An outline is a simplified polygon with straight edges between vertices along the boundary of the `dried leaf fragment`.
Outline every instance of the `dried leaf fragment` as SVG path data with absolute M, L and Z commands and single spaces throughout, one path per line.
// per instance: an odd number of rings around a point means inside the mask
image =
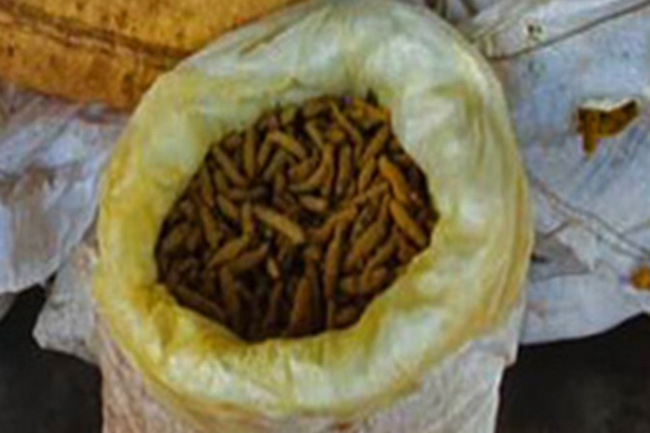
M 315 292 L 315 288 L 313 285 L 313 280 L 309 274 L 313 271 L 313 266 L 309 266 L 305 274 L 300 280 L 297 287 L 290 316 L 289 325 L 287 331 L 287 335 L 292 336 L 299 336 L 307 334 L 311 330 L 312 322 L 312 313 L 316 299 Z
M 390 188 L 389 184 L 383 181 L 376 184 L 368 189 L 364 192 L 358 195 L 352 200 L 352 204 L 357 205 L 361 205 L 366 202 L 374 200 L 378 197 L 386 193 Z
M 358 190 L 361 192 L 365 191 L 371 183 L 372 180 L 377 171 L 377 162 L 375 158 L 371 158 L 364 163 L 361 168 L 357 183 L 358 183 Z
M 310 138 L 319 148 L 323 148 L 325 145 L 325 141 L 320 131 L 316 122 L 314 121 L 309 121 L 305 127 L 305 131 Z
M 381 127 L 369 143 L 364 152 L 361 160 L 361 164 L 363 165 L 372 159 L 373 159 L 382 152 L 387 142 L 390 135 L 390 128 L 386 125 Z
M 246 186 L 247 182 L 243 175 L 239 172 L 233 160 L 218 146 L 214 146 L 212 149 L 212 153 L 215 159 L 222 169 L 227 178 L 231 181 L 237 186 Z
M 249 200 L 242 205 L 241 217 L 242 221 L 242 230 L 243 234 L 248 236 L 252 238 L 256 231 L 256 226 L 252 208 L 252 204 Z
M 339 211 L 331 215 L 322 226 L 311 230 L 309 236 L 311 241 L 318 243 L 324 243 L 328 241 L 333 232 L 335 227 L 338 223 L 352 221 L 357 215 L 357 210 L 353 206 Z
M 230 219 L 234 221 L 239 221 L 240 217 L 240 211 L 238 207 L 224 195 L 217 195 L 217 203 L 219 208 L 223 215 Z
M 366 267 L 363 272 L 359 281 L 358 294 L 365 296 L 374 294 L 388 282 L 390 273 L 386 268 L 372 268 Z
M 271 294 L 267 311 L 264 318 L 264 323 L 263 327 L 265 332 L 269 333 L 276 327 L 279 317 L 282 306 L 283 297 L 284 293 L 284 284 L 278 280 L 273 286 Z
M 590 101 L 586 103 L 578 109 L 578 130 L 583 136 L 583 150 L 589 156 L 597 149 L 598 141 L 603 138 L 613 136 L 620 133 L 626 128 L 639 116 L 640 112 L 639 104 L 636 100 L 628 98 L 622 101 L 617 101 L 615 104 L 608 101 Z
M 377 267 L 381 266 L 386 262 L 397 252 L 399 245 L 396 236 L 392 233 L 388 240 L 382 246 L 377 249 L 375 253 L 368 261 L 367 265 L 367 269 L 373 269 Z
M 229 269 L 234 275 L 251 270 L 263 263 L 267 256 L 269 247 L 266 243 L 256 249 L 244 253 L 227 264 Z
M 273 144 L 279 145 L 282 148 L 295 156 L 300 159 L 304 159 L 308 156 L 307 152 L 297 140 L 289 135 L 280 131 L 273 131 L 267 135 L 267 140 Z
M 208 267 L 216 267 L 233 260 L 243 252 L 247 247 L 250 241 L 249 236 L 241 236 L 241 237 L 229 240 L 212 256 L 208 263 Z
M 276 260 L 272 257 L 268 257 L 267 259 L 266 266 L 267 272 L 271 277 L 272 279 L 276 280 L 280 278 L 281 276 L 281 272 L 278 264 Z
M 645 265 L 637 268 L 633 273 L 630 278 L 630 282 L 635 288 L 643 290 L 650 290 L 650 267 Z
M 398 167 L 389 160 L 386 156 L 382 156 L 379 160 L 379 165 L 378 165 L 380 174 L 389 182 L 393 193 L 399 201 L 406 204 L 409 203 L 410 188 L 404 176 Z
M 359 147 L 363 146 L 363 138 L 360 132 L 356 128 L 345 116 L 340 110 L 336 104 L 332 102 L 330 106 L 334 120 L 337 122 L 350 138 L 355 146 Z
M 322 213 L 328 210 L 329 204 L 327 200 L 321 197 L 314 196 L 310 195 L 301 195 L 298 199 L 301 205 L 311 212 Z
M 218 228 L 217 223 L 211 211 L 204 205 L 201 202 L 198 206 L 199 215 L 204 234 L 206 239 L 208 243 L 211 248 L 216 248 L 220 243 L 223 236 Z
M 300 162 L 292 167 L 288 171 L 288 176 L 292 182 L 300 182 L 305 180 L 316 168 L 318 166 L 320 157 L 316 155 Z
M 326 146 L 323 152 L 323 156 L 320 163 L 312 175 L 303 182 L 291 186 L 290 189 L 295 192 L 305 192 L 313 190 L 323 186 L 331 172 L 334 164 L 334 148 L 330 146 Z
M 169 232 L 162 242 L 160 248 L 161 251 L 166 253 L 170 252 L 178 247 L 183 244 L 186 237 L 189 233 L 191 229 L 190 225 L 186 223 L 182 223 L 173 227 Z
M 325 296 L 329 299 L 335 298 L 337 281 L 339 276 L 339 270 L 342 253 L 342 245 L 345 228 L 344 224 L 338 224 L 335 230 L 334 236 L 327 249 L 325 259 L 324 282 L 324 286 Z
M 361 314 L 361 310 L 358 306 L 354 305 L 350 305 L 345 307 L 336 313 L 334 320 L 334 327 L 338 329 L 346 327 L 350 325 L 356 321 Z
M 249 179 L 254 179 L 256 172 L 256 133 L 254 128 L 250 128 L 246 131 L 245 135 L 243 155 L 244 169 L 246 174 Z
M 395 200 L 391 200 L 389 207 L 391 216 L 396 224 L 418 247 L 423 248 L 428 244 L 428 239 L 424 231 L 420 228 L 415 220 L 411 218 L 411 217 L 401 204 Z
M 270 182 L 277 173 L 280 172 L 289 161 L 288 156 L 283 152 L 279 151 L 276 152 L 266 168 L 263 172 L 262 179 L 267 182 Z
M 253 207 L 253 211 L 257 218 L 269 226 L 288 237 L 294 244 L 300 244 L 305 242 L 306 237 L 302 227 L 285 216 L 277 212 L 270 208 L 263 206 L 257 205 Z
M 335 194 L 340 197 L 346 190 L 352 179 L 353 172 L 352 161 L 352 150 L 349 146 L 345 146 L 339 149 L 338 167 L 335 188 Z
M 173 293 L 179 298 L 181 304 L 199 312 L 219 322 L 224 322 L 226 318 L 226 313 L 219 305 L 206 298 L 200 294 L 181 286 L 177 286 L 172 288 Z
M 388 224 L 387 218 L 381 214 L 378 219 L 352 244 L 351 250 L 346 259 L 346 270 L 356 265 L 361 260 L 368 257 L 370 252 L 381 243 L 387 232 Z
M 238 287 L 235 279 L 231 272 L 226 268 L 223 268 L 220 273 L 221 288 L 223 295 L 223 299 L 227 317 L 229 322 L 237 333 L 242 333 L 245 327 L 244 320 L 242 313 L 242 305 L 239 293 L 241 292 Z

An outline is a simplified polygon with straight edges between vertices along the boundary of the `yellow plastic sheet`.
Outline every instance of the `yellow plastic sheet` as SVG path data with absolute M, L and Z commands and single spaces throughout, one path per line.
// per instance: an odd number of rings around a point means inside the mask
M 158 81 L 137 109 L 117 147 L 104 182 L 99 223 L 100 258 L 95 280 L 95 294 L 100 314 L 107 323 L 114 338 L 150 386 L 156 398 L 209 431 L 269 431 L 279 420 L 352 419 L 388 405 L 416 388 L 422 375 L 465 343 L 494 329 L 506 319 L 519 296 L 531 246 L 531 220 L 526 184 L 500 86 L 484 60 L 446 24 L 426 9 L 390 1 L 310 1 L 226 36 Z M 418 256 L 392 287 L 372 303 L 358 324 L 349 329 L 296 340 L 274 340 L 253 344 L 241 341 L 224 328 L 178 305 L 157 281 L 153 249 L 164 217 L 201 163 L 211 143 L 233 129 L 245 127 L 275 104 L 298 103 L 316 95 L 366 94 L 371 88 L 391 110 L 395 133 L 424 171 L 441 217 L 433 235 L 431 247 Z

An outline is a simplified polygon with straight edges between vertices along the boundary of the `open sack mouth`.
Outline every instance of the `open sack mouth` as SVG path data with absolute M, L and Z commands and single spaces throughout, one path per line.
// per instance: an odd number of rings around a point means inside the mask
M 530 221 L 527 188 L 501 91 L 487 64 L 451 28 L 424 10 L 392 1 L 345 1 L 305 3 L 224 37 L 159 80 L 141 102 L 115 150 L 104 182 L 98 228 L 100 252 L 95 281 L 95 300 L 112 336 L 161 399 L 199 422 L 238 412 L 260 414 L 266 422 L 306 414 L 347 418 L 380 409 L 411 392 L 424 375 L 466 343 L 504 323 L 517 304 L 530 250 Z
M 327 330 L 345 328 L 358 320 L 369 303 L 391 285 L 415 255 L 428 246 L 436 219 L 424 173 L 404 150 L 390 128 L 390 112 L 378 105 L 371 94 L 367 99 L 326 97 L 311 99 L 301 106 L 285 106 L 265 113 L 248 129 L 230 134 L 212 146 L 201 166 L 164 221 L 156 249 L 159 280 L 166 286 L 180 303 L 226 326 L 245 340 L 256 341 L 268 338 L 313 335 Z

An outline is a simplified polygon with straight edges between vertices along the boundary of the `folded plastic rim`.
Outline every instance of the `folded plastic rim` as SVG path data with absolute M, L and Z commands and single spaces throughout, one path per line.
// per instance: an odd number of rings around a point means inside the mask
M 520 295 L 532 242 L 528 190 L 500 86 L 486 62 L 455 31 L 427 10 L 392 1 L 310 1 L 227 35 L 159 80 L 144 98 L 119 142 L 104 180 L 99 221 L 100 260 L 95 275 L 94 292 L 100 313 L 115 340 L 157 395 L 178 409 L 202 417 L 233 414 L 354 416 L 390 403 L 414 389 L 425 372 L 466 343 L 503 323 Z M 227 132 L 251 124 L 261 112 L 278 104 L 298 103 L 316 95 L 364 95 L 371 88 L 392 112 L 393 130 L 424 171 L 441 217 L 429 248 L 417 257 L 392 287 L 372 303 L 358 324 L 346 330 L 295 340 L 273 340 L 255 344 L 242 342 L 222 327 L 178 305 L 157 281 L 153 249 L 164 217 L 202 161 L 209 146 Z

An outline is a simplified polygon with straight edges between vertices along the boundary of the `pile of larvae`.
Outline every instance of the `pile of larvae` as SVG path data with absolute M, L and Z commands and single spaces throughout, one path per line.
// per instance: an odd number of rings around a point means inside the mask
M 156 249 L 159 279 L 181 304 L 219 322 L 247 341 L 314 335 L 327 330 L 345 328 L 356 322 L 372 299 L 386 290 L 414 256 L 427 247 L 437 218 L 422 171 L 405 152 L 391 130 L 390 113 L 369 98 L 318 97 L 299 106 L 280 107 L 264 114 L 248 130 L 230 134 L 211 147 L 202 165 L 163 223 Z

